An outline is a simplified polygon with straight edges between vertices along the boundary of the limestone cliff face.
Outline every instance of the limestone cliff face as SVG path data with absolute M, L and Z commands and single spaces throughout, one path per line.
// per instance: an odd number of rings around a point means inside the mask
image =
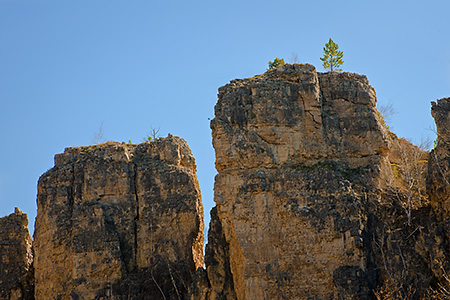
M 318 74 L 312 65 L 285 65 L 256 78 L 236 80 L 219 89 L 219 100 L 215 109 L 215 118 L 211 123 L 218 173 L 215 184 L 215 203 L 226 241 L 229 245 L 230 267 L 237 299 L 341 299 L 358 299 L 366 297 L 370 290 L 363 239 L 367 216 L 366 209 L 368 198 L 374 197 L 372 192 L 391 175 L 390 168 L 386 168 L 389 143 L 388 135 L 377 119 L 375 92 L 364 76 L 348 73 L 334 73 Z
M 32 247 L 32 242 L 31 237 L 28 231 L 28 216 L 17 208 L 13 214 L 0 218 L 0 300 L 29 300 L 34 299 L 33 270 L 32 264 L 33 260 Z
M 111 143 L 89 147 L 67 148 L 64 153 L 55 156 L 55 166 L 40 178 L 38 186 L 38 212 L 34 235 L 36 299 L 185 299 L 192 283 L 193 273 L 196 269 L 203 266 L 203 210 L 194 159 L 185 141 L 176 137 L 170 136 L 138 145 Z
M 0 299 L 137 299 L 243 300 L 264 299 L 375 299 L 374 291 L 386 288 L 394 298 L 431 299 L 430 287 L 437 290 L 441 283 L 449 290 L 450 250 L 450 97 L 432 104 L 432 113 L 437 125 L 438 145 L 429 153 L 396 136 L 383 126 L 375 107 L 376 95 L 365 76 L 349 73 L 317 73 L 313 65 L 283 65 L 253 78 L 232 81 L 220 89 L 214 119 L 211 123 L 214 147 L 216 151 L 215 207 L 212 211 L 205 256 L 203 261 L 203 210 L 194 159 L 185 141 L 173 136 L 138 145 L 111 143 L 86 147 L 69 148 L 55 156 L 55 166 L 40 177 L 38 185 L 38 209 L 33 246 L 27 230 L 27 216 L 17 209 L 14 214 L 0 219 Z
M 216 167 L 219 172 L 226 169 L 249 169 L 261 166 L 300 164 L 312 165 L 327 159 L 342 160 L 354 167 L 365 166 L 381 153 L 387 151 L 388 145 L 385 134 L 377 120 L 377 115 L 374 109 L 376 99 L 374 89 L 369 85 L 365 76 L 348 73 L 335 73 L 317 74 L 313 65 L 287 65 L 255 78 L 234 81 L 219 89 L 219 100 L 215 109 L 216 118 L 212 121 L 213 143 L 216 150 Z
M 432 115 L 435 119 L 437 131 L 437 144 L 430 154 L 430 162 L 428 172 L 428 179 L 427 184 L 433 209 L 439 214 L 442 219 L 447 220 L 450 216 L 450 132 L 450 98 L 445 98 L 432 103 Z
M 450 167 L 450 98 L 444 98 L 432 103 L 432 108 L 431 112 L 436 122 L 437 134 L 437 143 L 435 148 L 430 152 L 427 177 L 427 191 L 431 202 L 432 216 L 437 218 L 439 222 L 433 222 L 428 230 L 429 234 L 425 238 L 425 243 L 429 243 L 430 247 L 426 247 L 428 256 L 430 257 L 431 266 L 437 278 L 448 277 L 450 266 Z M 446 289 L 450 289 L 449 285 Z
M 215 197 L 217 216 L 212 218 L 209 235 L 222 250 L 206 253 L 207 261 L 219 262 L 208 274 L 213 299 L 374 299 L 374 292 L 386 281 L 403 293 L 412 285 L 415 290 L 414 298 L 422 297 L 433 278 L 438 278 L 437 263 L 430 263 L 438 258 L 447 266 L 450 256 L 446 253 L 433 248 L 433 238 L 446 239 L 439 231 L 447 228 L 437 221 L 425 193 L 426 152 L 389 132 L 381 123 L 375 107 L 376 99 L 375 92 L 364 76 L 348 73 L 317 73 L 312 65 L 286 65 L 252 78 L 232 81 L 220 89 L 214 119 L 211 124 L 218 173 L 215 183 Z M 448 185 L 440 174 L 434 183 L 430 178 L 431 193 L 438 195 L 434 207 L 446 207 Z M 434 115 L 444 114 L 440 109 L 449 103 L 441 100 L 434 109 Z M 438 159 L 448 161 L 448 151 L 436 149 Z M 441 118 L 447 123 L 450 117 L 446 115 Z

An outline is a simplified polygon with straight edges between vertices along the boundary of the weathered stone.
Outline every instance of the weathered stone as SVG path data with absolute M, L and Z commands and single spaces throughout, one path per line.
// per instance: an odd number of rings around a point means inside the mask
M 0 218 L 0 300 L 29 300 L 34 299 L 33 270 L 32 262 L 33 264 L 32 242 L 31 237 L 28 231 L 28 216 L 17 208 L 15 208 L 15 212 L 7 216 Z
M 215 183 L 215 199 L 218 215 L 229 250 L 229 258 L 233 284 L 237 299 L 341 299 L 362 299 L 368 297 L 372 283 L 367 283 L 366 253 L 363 248 L 363 235 L 367 218 L 366 208 L 371 188 L 375 191 L 382 181 L 382 169 L 390 169 L 387 158 L 389 146 L 388 134 L 379 122 L 375 108 L 375 92 L 364 76 L 348 73 L 335 73 L 317 74 L 312 65 L 285 65 L 258 77 L 234 81 L 219 90 L 219 100 L 215 109 L 216 118 L 211 122 L 218 174 Z M 212 289 L 222 290 L 222 281 L 218 283 L 211 281 Z
M 214 138 L 213 143 L 216 150 L 216 167 L 219 172 L 225 169 L 241 169 L 275 165 L 304 164 L 312 165 L 326 159 L 343 160 L 352 167 L 366 166 L 376 154 L 386 152 L 388 148 L 388 144 L 385 132 L 380 127 L 375 109 L 375 91 L 368 84 L 365 76 L 349 73 L 335 73 L 317 74 L 314 67 L 310 65 L 285 65 L 259 77 L 234 81 L 219 89 L 219 100 L 215 108 L 216 117 L 211 123 Z M 230 145 L 222 150 L 223 145 Z
M 411 291 L 412 299 L 422 299 L 432 287 L 445 286 L 450 266 L 450 159 L 450 97 L 433 103 L 432 113 L 437 123 L 438 144 L 428 157 L 427 195 L 423 194 L 428 153 L 390 132 L 383 126 L 375 107 L 376 95 L 365 76 L 349 73 L 317 73 L 312 65 L 283 65 L 251 79 L 235 80 L 219 89 L 219 100 L 215 108 L 216 116 L 211 125 L 216 156 L 215 207 L 211 212 L 211 220 L 203 268 L 203 213 L 194 159 L 184 140 L 171 136 L 138 145 L 111 143 L 86 147 L 70 148 L 55 156 L 55 166 L 40 178 L 38 186 L 38 212 L 34 242 L 36 299 L 179 299 L 202 300 L 271 299 L 374 299 L 374 291 L 383 286 L 393 295 L 404 295 Z M 13 215 L 0 219 L 0 299 L 33 299 L 33 274 L 31 240 L 26 229 L 26 216 L 18 210 Z
M 450 220 L 450 137 L 450 98 L 444 98 L 432 103 L 432 108 L 431 112 L 436 122 L 437 136 L 437 146 L 430 152 L 427 180 L 427 187 L 433 209 L 439 216 L 442 220 Z
M 206 245 L 205 262 L 208 280 L 210 284 L 209 292 L 207 296 L 209 300 L 232 300 L 236 299 L 234 288 L 233 278 L 230 267 L 230 259 L 229 244 L 226 242 L 221 223 L 217 214 L 217 209 L 215 206 L 211 211 L 211 216 L 210 227 L 208 233 L 208 244 Z
M 423 236 L 423 245 L 422 250 L 424 254 L 428 256 L 430 261 L 430 267 L 433 271 L 433 277 L 439 279 L 443 283 L 445 288 L 450 289 L 449 271 L 450 269 L 450 170 L 450 98 L 444 98 L 431 103 L 432 107 L 431 112 L 436 124 L 437 136 L 437 143 L 429 155 L 428 171 L 426 184 L 427 190 L 431 204 L 432 213 L 430 215 L 437 218 L 439 222 L 427 220 L 429 225 L 426 229 L 428 234 Z
M 427 152 L 390 132 L 379 119 L 380 115 L 375 109 L 376 95 L 365 76 L 348 73 L 317 73 L 312 65 L 286 65 L 249 79 L 235 80 L 219 89 L 219 99 L 215 109 L 216 116 L 211 124 L 218 173 L 215 184 L 216 218 L 211 217 L 211 250 L 206 255 L 210 291 L 216 291 L 216 295 L 235 294 L 237 299 L 373 299 L 375 290 L 383 286 L 393 295 L 410 295 L 415 299 L 428 295 L 431 288 L 436 289 L 438 283 L 450 288 L 445 275 L 450 266 L 450 213 L 449 192 L 450 162 L 449 157 L 450 97 L 433 104 L 433 113 L 437 123 L 439 143 L 428 159 Z M 428 165 L 428 196 L 424 193 L 427 161 Z
M 35 235 L 35 253 L 36 299 L 187 299 L 195 270 L 203 266 L 203 210 L 194 159 L 185 141 L 176 137 L 170 136 L 138 145 L 111 143 L 101 145 L 66 149 L 64 154 L 55 155 L 55 167 L 40 177 L 38 188 L 38 212 Z

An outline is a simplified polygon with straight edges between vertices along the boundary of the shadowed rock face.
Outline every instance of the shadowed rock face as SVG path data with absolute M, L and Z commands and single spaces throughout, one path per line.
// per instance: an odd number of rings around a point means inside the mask
M 437 143 L 429 155 L 428 171 L 426 184 L 429 197 L 431 204 L 432 216 L 437 218 L 440 222 L 433 222 L 428 230 L 430 234 L 425 237 L 425 243 L 428 243 L 428 247 L 424 247 L 427 254 L 430 258 L 430 267 L 433 271 L 434 276 L 438 278 L 448 277 L 450 268 L 450 168 L 450 98 L 444 98 L 432 103 L 431 113 L 436 122 L 437 138 Z M 450 289 L 450 281 L 446 280 L 449 284 L 445 288 Z
M 203 266 L 203 210 L 194 159 L 185 141 L 171 136 L 147 143 L 132 145 L 109 143 L 101 145 L 66 149 L 64 153 L 55 156 L 55 166 L 40 178 L 38 186 L 38 213 L 36 223 L 35 246 L 36 299 L 156 299 L 186 299 L 195 269 Z
M 450 98 L 445 98 L 432 103 L 432 115 L 436 122 L 437 134 L 437 144 L 430 154 L 430 162 L 428 170 L 427 186 L 431 201 L 431 205 L 440 217 L 441 219 L 448 220 L 450 217 L 450 138 Z
M 28 231 L 28 217 L 17 208 L 14 213 L 4 217 L 0 218 L 0 300 L 29 300 L 34 299 L 33 270 L 32 264 L 33 260 L 32 247 L 32 242 L 31 237 Z
M 256 78 L 236 80 L 219 89 L 219 99 L 215 109 L 215 118 L 211 124 L 218 173 L 215 184 L 215 199 L 218 215 L 229 250 L 230 271 L 237 299 L 326 299 L 333 298 L 358 299 L 367 297 L 372 283 L 366 267 L 367 254 L 363 248 L 363 238 L 367 217 L 367 199 L 376 197 L 370 191 L 383 183 L 383 176 L 392 176 L 386 168 L 389 143 L 388 135 L 377 119 L 375 92 L 364 76 L 348 73 L 334 73 L 318 74 L 312 65 L 285 65 Z

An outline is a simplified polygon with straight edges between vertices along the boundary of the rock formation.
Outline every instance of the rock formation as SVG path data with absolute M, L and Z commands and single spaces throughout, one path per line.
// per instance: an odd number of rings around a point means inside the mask
M 28 231 L 28 216 L 17 208 L 15 208 L 15 212 L 7 216 L 0 218 L 0 300 L 26 300 L 33 299 L 34 288 L 33 283 L 33 270 L 32 263 L 33 259 L 32 248 L 32 242 L 31 237 Z
M 94 146 L 70 148 L 55 156 L 55 166 L 40 177 L 38 188 L 38 214 L 35 227 L 34 260 L 32 265 L 31 240 L 26 229 L 27 217 L 19 211 L 0 220 L 0 299 L 32 299 L 35 284 L 35 299 L 168 299 L 212 300 L 303 299 L 312 300 L 375 299 L 375 293 L 389 294 L 392 299 L 449 299 L 450 291 L 450 152 L 450 97 L 432 103 L 432 113 L 437 125 L 438 143 L 430 153 L 391 133 L 376 108 L 376 95 L 365 76 L 349 73 L 317 73 L 313 66 L 295 64 L 282 66 L 252 78 L 233 81 L 219 89 L 219 96 L 211 126 L 216 159 L 215 201 L 203 261 L 203 212 L 194 159 L 185 141 L 172 136 L 137 145 L 112 142 Z
M 427 190 L 431 204 L 433 215 L 440 221 L 431 223 L 425 242 L 429 244 L 426 250 L 430 258 L 430 266 L 433 270 L 436 277 L 447 281 L 448 298 L 450 295 L 450 181 L 450 98 L 444 98 L 432 103 L 432 115 L 435 119 L 437 132 L 437 142 L 434 149 L 430 152 L 427 177 Z
M 378 286 L 394 274 L 402 274 L 398 281 L 406 284 L 413 283 L 420 288 L 434 275 L 429 266 L 426 239 L 431 236 L 426 230 L 419 230 L 426 214 L 426 204 L 416 190 L 424 190 L 425 174 L 423 166 L 419 186 L 404 187 L 409 173 L 401 163 L 405 152 L 418 158 L 409 160 L 413 166 L 427 154 L 405 140 L 400 140 L 382 125 L 375 107 L 376 99 L 375 92 L 364 76 L 348 73 L 318 73 L 312 65 L 286 65 L 252 78 L 233 81 L 219 89 L 219 99 L 215 109 L 215 118 L 211 123 L 218 175 L 215 184 L 215 198 L 218 219 L 212 218 L 211 230 L 223 231 L 224 243 L 222 254 L 216 250 L 208 260 L 224 262 L 218 277 L 209 273 L 211 289 L 218 295 L 233 287 L 237 299 L 370 299 Z M 393 236 L 400 239 L 393 242 Z
M 437 143 L 435 149 L 432 150 L 430 154 L 430 161 L 428 173 L 428 186 L 432 207 L 444 220 L 450 218 L 450 134 L 450 98 L 445 98 L 432 103 L 432 114 L 436 122 L 437 132 Z
M 129 145 L 122 143 L 108 143 L 96 146 L 67 148 L 64 153 L 55 156 L 55 166 L 40 178 L 38 186 L 38 212 L 36 224 L 34 251 L 35 257 L 36 299 L 186 299 L 192 282 L 195 270 L 203 265 L 203 210 L 194 159 L 185 141 L 176 137 L 171 136 L 138 145 Z

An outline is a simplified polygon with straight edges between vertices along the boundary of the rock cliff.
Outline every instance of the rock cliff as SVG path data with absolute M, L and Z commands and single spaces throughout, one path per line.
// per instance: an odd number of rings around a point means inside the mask
M 429 246 L 425 248 L 430 259 L 430 264 L 435 276 L 442 281 L 446 279 L 447 283 L 446 287 L 448 291 L 447 296 L 450 297 L 450 198 L 450 102 L 450 98 L 444 98 L 432 103 L 432 115 L 435 119 L 437 132 L 437 142 L 434 149 L 430 152 L 429 157 L 427 180 L 427 191 L 431 204 L 432 216 L 437 218 L 438 222 L 432 222 L 428 229 L 428 234 L 425 241 Z
M 434 215 L 427 208 L 425 193 L 425 170 L 427 154 L 403 139 L 399 139 L 385 128 L 375 107 L 376 95 L 365 76 L 349 73 L 317 73 L 312 65 L 286 65 L 249 79 L 234 80 L 219 90 L 219 98 L 211 125 L 218 173 L 215 183 L 215 200 L 217 207 L 217 219 L 212 217 L 211 231 L 219 227 L 217 237 L 223 232 L 224 251 L 208 254 L 227 258 L 205 259 L 224 262 L 220 275 L 210 279 L 211 288 L 218 295 L 233 287 L 237 299 L 369 299 L 374 297 L 373 292 L 385 281 L 395 281 L 400 289 L 412 283 L 417 289 L 417 298 L 435 274 L 430 266 L 431 252 L 427 252 L 429 239 L 436 234 L 433 221 Z M 450 256 L 440 255 L 446 262 Z
M 55 166 L 40 178 L 38 186 L 38 212 L 34 237 L 36 293 L 36 299 L 186 299 L 196 269 L 203 266 L 203 210 L 194 159 L 185 140 L 170 136 L 138 145 L 111 143 L 89 147 L 67 148 L 64 153 L 55 156 Z
M 427 185 L 433 209 L 437 211 L 440 217 L 445 220 L 450 218 L 450 134 L 450 98 L 445 98 L 432 103 L 432 114 L 436 122 L 437 134 L 437 143 L 435 149 L 432 150 L 430 154 L 430 162 L 428 172 L 428 180 Z
M 389 132 L 376 108 L 376 94 L 365 76 L 351 73 L 318 73 L 312 65 L 283 65 L 253 78 L 234 80 L 219 89 L 219 96 L 211 126 L 216 158 L 215 194 L 204 259 L 203 254 L 203 210 L 194 159 L 185 141 L 172 136 L 137 145 L 112 142 L 94 146 L 70 148 L 55 156 L 55 166 L 40 177 L 38 185 L 38 210 L 32 251 L 26 215 L 19 211 L 0 220 L 0 299 L 33 299 L 33 290 L 36 299 L 174 299 L 207 300 L 300 299 L 376 299 L 376 293 L 395 299 L 449 299 L 450 273 L 450 97 L 432 103 L 432 114 L 436 121 L 438 141 L 434 150 L 428 152 Z
M 388 139 L 387 133 L 379 123 L 375 107 L 375 92 L 364 76 L 347 73 L 334 73 L 318 74 L 312 65 L 287 65 L 266 73 L 260 77 L 233 81 L 219 90 L 219 99 L 215 109 L 215 118 L 211 123 L 218 173 L 215 184 L 215 199 L 218 214 L 229 248 L 230 265 L 237 299 L 325 299 L 343 297 L 348 299 L 368 296 L 371 287 L 360 283 L 368 280 L 363 235 L 366 226 L 368 198 L 373 197 L 373 191 L 384 181 L 382 169 L 387 163 Z
M 33 271 L 32 261 L 33 263 L 32 242 L 31 237 L 28 231 L 28 216 L 17 208 L 15 208 L 15 212 L 7 216 L 0 218 L 0 300 L 26 300 L 33 299 L 34 288 Z

